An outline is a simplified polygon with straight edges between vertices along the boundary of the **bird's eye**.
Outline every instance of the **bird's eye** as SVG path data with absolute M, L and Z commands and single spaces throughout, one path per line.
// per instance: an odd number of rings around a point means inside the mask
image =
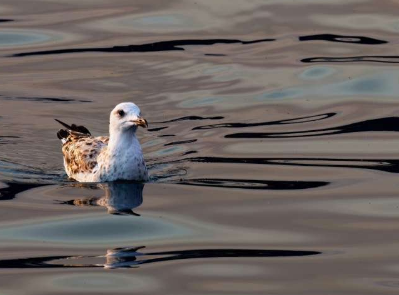
M 118 110 L 117 112 L 120 117 L 123 117 L 125 114 L 126 113 L 122 110 Z

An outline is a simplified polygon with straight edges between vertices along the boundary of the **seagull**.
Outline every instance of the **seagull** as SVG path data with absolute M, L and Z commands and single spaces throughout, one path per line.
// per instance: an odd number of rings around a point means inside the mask
M 59 120 L 54 119 L 66 128 L 58 131 L 57 136 L 62 141 L 62 150 L 64 158 L 64 167 L 67 174 L 70 178 L 80 182 L 110 182 L 120 180 L 130 180 L 144 182 L 149 180 L 148 173 L 144 158 L 140 144 L 136 136 L 136 131 L 139 126 L 147 128 L 149 123 L 141 116 L 140 108 L 135 104 L 131 102 L 126 102 L 118 104 L 111 112 L 110 116 L 109 137 L 105 136 L 93 137 L 90 132 L 85 126 L 69 125 Z

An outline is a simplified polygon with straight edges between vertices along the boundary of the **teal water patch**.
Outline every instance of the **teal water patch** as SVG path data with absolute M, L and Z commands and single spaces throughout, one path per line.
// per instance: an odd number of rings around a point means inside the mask
M 267 92 L 257 96 L 254 100 L 261 101 L 279 99 L 287 99 L 313 97 L 325 98 L 338 97 L 377 97 L 375 96 L 397 98 L 399 94 L 399 71 L 385 71 L 370 75 L 359 77 L 348 77 L 347 80 L 334 83 L 322 84 L 315 84 L 291 87 Z
M 294 98 L 303 96 L 303 94 L 299 88 L 292 88 L 288 89 L 285 89 L 269 92 L 263 94 L 257 97 L 257 100 L 268 100 L 279 99 Z
M 224 101 L 224 97 L 197 97 L 199 98 L 189 99 L 188 99 L 180 103 L 179 102 L 179 107 L 186 108 L 202 107 L 207 106 L 211 106 L 215 104 L 220 103 Z
M 158 290 L 158 282 L 150 277 L 141 276 L 136 274 L 120 274 L 122 273 L 115 274 L 107 272 L 108 273 L 102 273 L 86 272 L 88 273 L 69 274 L 67 273 L 54 275 L 47 278 L 45 283 L 50 289 L 54 290 L 68 292 L 99 292 L 101 293 L 106 291 L 111 293 L 116 292 L 140 293 L 141 292 Z
M 136 30 L 154 31 L 177 30 L 190 30 L 196 29 L 202 25 L 198 23 L 192 18 L 188 16 L 177 14 L 165 14 L 163 15 L 154 15 L 138 16 L 130 17 L 132 16 L 122 18 L 119 22 L 119 25 L 127 27 L 131 27 Z
M 148 217 L 123 217 L 111 215 L 95 216 L 72 218 L 60 220 L 49 220 L 44 222 L 22 225 L 17 225 L 0 229 L 0 238 L 1 242 L 14 241 L 30 241 L 81 244 L 111 244 L 128 242 L 133 243 L 138 241 L 142 241 L 183 236 L 190 232 L 187 228 L 159 219 Z
M 138 18 L 133 21 L 135 24 L 139 24 L 145 26 L 153 25 L 156 26 L 168 26 L 172 25 L 176 26 L 185 25 L 187 20 L 188 19 L 182 19 L 182 17 L 179 17 L 175 15 L 159 15 L 157 16 L 149 16 Z
M 3 47 L 21 46 L 26 45 L 38 43 L 41 43 L 49 41 L 52 37 L 46 34 L 42 33 L 23 31 L 0 31 L 0 48 Z
M 153 154 L 160 156 L 164 156 L 179 153 L 184 151 L 183 147 L 179 146 L 173 146 L 173 147 L 162 149 Z
M 317 66 L 319 67 L 315 67 L 309 68 L 305 70 L 299 74 L 299 77 L 304 80 L 318 80 L 323 79 L 335 73 L 337 71 L 333 68 L 329 67 L 325 67 Z

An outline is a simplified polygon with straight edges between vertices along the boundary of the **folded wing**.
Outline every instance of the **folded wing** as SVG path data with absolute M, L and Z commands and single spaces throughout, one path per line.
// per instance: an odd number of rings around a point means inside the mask
M 74 178 L 74 174 L 85 173 L 92 173 L 98 164 L 97 159 L 102 149 L 108 145 L 109 137 L 92 137 L 88 129 L 83 126 L 72 125 L 68 125 L 58 120 L 55 120 L 66 128 L 58 131 L 57 136 L 63 142 L 62 150 L 64 157 L 64 166 L 69 177 Z

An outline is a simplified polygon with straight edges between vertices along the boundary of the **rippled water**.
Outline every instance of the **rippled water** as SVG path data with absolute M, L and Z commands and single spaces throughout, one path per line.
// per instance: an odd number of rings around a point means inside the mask
M 3 0 L 0 5 L 0 275 L 0 294 L 129 294 L 133 293 L 202 294 L 397 294 L 399 286 L 398 238 L 399 220 L 398 178 L 399 82 L 397 36 L 399 26 L 397 1 L 338 0 L 192 1 L 28 0 Z M 84 185 L 68 181 L 63 170 L 55 118 L 84 125 L 97 135 L 107 133 L 109 111 L 122 100 L 138 103 L 151 128 L 138 131 L 153 180 L 145 185 L 127 183 Z

